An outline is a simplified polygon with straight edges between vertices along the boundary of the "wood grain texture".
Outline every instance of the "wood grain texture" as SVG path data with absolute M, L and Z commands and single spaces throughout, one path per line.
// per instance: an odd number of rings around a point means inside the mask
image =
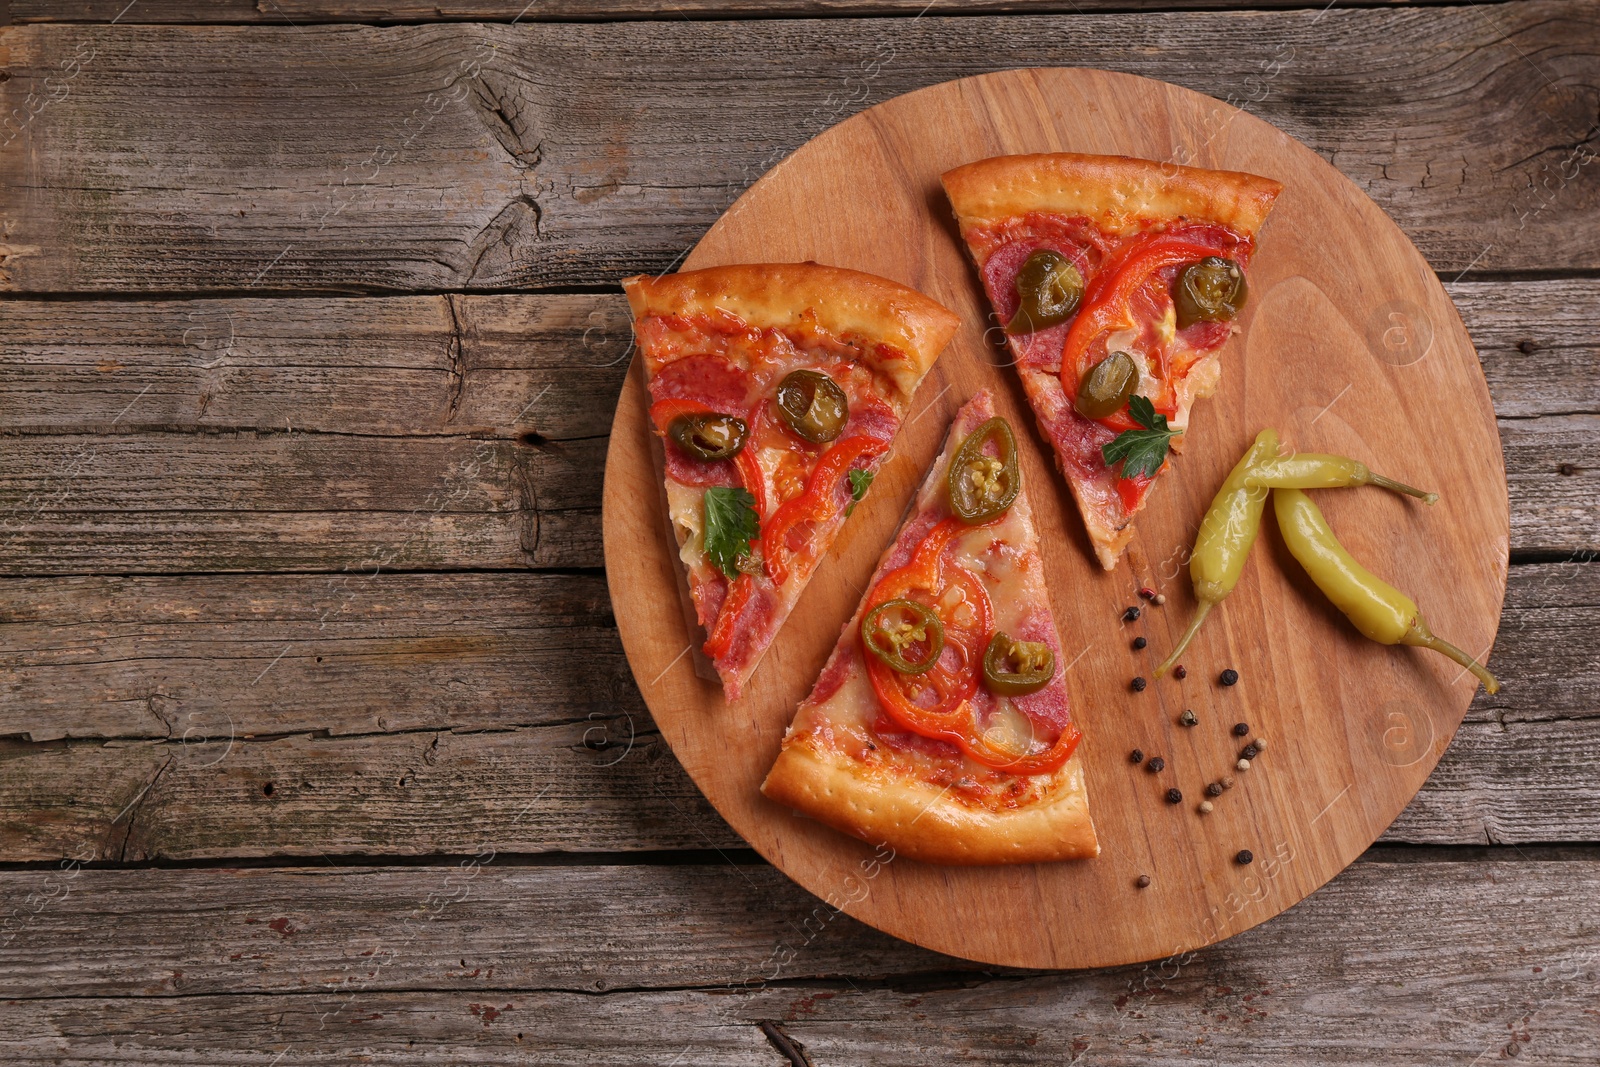
M 1154 12 L 1188 9 L 1254 9 L 1298 6 L 1299 0 L 1081 0 L 813 0 L 536 0 L 460 0 L 444 3 L 411 0 L 140 0 L 130 8 L 128 0 L 11 0 L 11 15 L 17 23 L 117 22 L 121 24 L 164 23 L 220 23 L 417 22 L 474 20 L 515 22 L 592 21 L 650 18 L 663 20 L 755 18 L 917 16 L 927 13 L 990 13 L 1043 14 L 1146 8 Z M 1445 3 L 1449 0 L 1388 0 L 1393 3 Z
M 993 963 L 1029 966 L 1100 966 L 1146 959 L 1227 936 L 1213 922 L 1218 899 L 1257 873 L 1232 862 L 1240 847 L 1260 854 L 1271 889 L 1252 902 L 1251 923 L 1273 916 L 1334 875 L 1380 836 L 1422 785 L 1472 699 L 1476 680 L 1451 662 L 1398 655 L 1359 636 L 1287 556 L 1272 525 L 1222 614 L 1186 653 L 1190 681 L 1154 676 L 1149 693 L 1133 694 L 1128 679 L 1149 673 L 1182 631 L 1194 597 L 1182 575 L 1189 545 L 1217 486 L 1263 425 L 1278 427 L 1289 447 L 1350 455 L 1441 493 L 1426 515 L 1391 494 L 1327 494 L 1322 503 L 1352 553 L 1405 583 L 1435 627 L 1475 653 L 1491 648 L 1503 598 L 1509 543 L 1502 451 L 1479 361 L 1443 288 L 1396 226 L 1324 160 L 1261 120 L 1170 84 L 1099 71 L 1022 70 L 951 82 L 887 102 L 828 131 L 754 185 L 698 244 L 684 266 L 815 259 L 908 283 L 959 313 L 965 324 L 923 383 L 914 411 L 873 486 L 874 509 L 861 509 L 768 653 L 746 697 L 730 707 L 681 654 L 702 636 L 678 614 L 652 608 L 676 595 L 678 555 L 649 491 L 660 479 L 641 374 L 625 382 L 608 451 L 604 516 L 607 573 L 624 647 L 637 677 L 661 679 L 643 695 L 675 754 L 721 814 L 758 851 L 811 890 L 843 879 L 869 852 L 860 841 L 806 822 L 758 793 L 797 705 L 805 698 L 961 403 L 984 387 L 1031 446 L 1018 449 L 1044 556 L 1101 855 L 1094 860 L 1012 867 L 894 866 L 885 895 L 852 906 L 855 917 L 930 948 Z M 1084 549 L 1083 523 L 1039 442 L 1016 376 L 998 364 L 986 333 L 990 309 L 943 217 L 939 175 L 965 160 L 1039 150 L 1112 153 L 1269 175 L 1285 186 L 1252 260 L 1251 299 L 1238 324 L 1243 334 L 1222 356 L 1223 385 L 1189 425 L 1188 446 L 1139 519 L 1121 568 L 1097 572 Z M 1273 749 L 1211 815 L 1195 812 L 1204 788 L 1232 766 L 1243 743 L 1227 734 L 1225 718 L 1237 716 Z M 1132 622 L 1118 620 L 1140 586 L 1167 590 L 1170 605 Z M 1125 887 L 1143 871 L 1162 884 L 1202 882 L 1205 894 L 1157 889 L 1130 899 Z M 1188 153 L 1187 131 L 1212 116 L 1221 128 L 1200 155 Z M 1159 776 L 1128 766 L 1127 752 L 1159 753 L 1171 766 Z M 1212 726 L 1186 731 L 1174 721 L 1188 707 Z M 1064 940 L 1049 932 L 1087 923 L 1095 937 Z M 748 739 L 737 760 L 727 757 L 730 731 Z M 1242 675 L 1232 689 L 1214 680 L 1229 665 Z M 1153 647 L 1135 654 L 1127 643 L 1147 634 Z M 1162 795 L 1174 786 L 1189 800 L 1173 806 Z M 880 217 L 906 220 L 891 232 L 873 223 Z
M 741 847 L 679 768 L 645 719 L 596 714 L 559 726 L 476 733 L 426 732 L 343 739 L 292 736 L 270 741 L 230 740 L 225 724 L 202 724 L 188 743 L 34 744 L 0 741 L 0 764 L 7 770 L 0 788 L 0 854 L 8 860 L 96 859 L 114 862 L 280 856 L 473 854 L 487 847 L 510 853 L 655 850 Z
M 161 572 L 599 566 L 599 486 L 585 467 L 599 455 L 626 364 L 630 334 L 621 296 L 464 295 L 360 299 L 0 302 L 0 433 L 9 434 L 0 464 L 0 570 L 6 573 Z M 1588 282 L 1458 283 L 1449 289 L 1476 342 L 1501 421 L 1512 502 L 1512 550 L 1524 553 L 1571 553 L 1600 549 L 1600 450 L 1589 422 L 1600 410 L 1600 302 Z
M 0 1004 L 0 1046 L 70 1065 L 170 1062 L 335 1064 L 357 1055 L 391 1064 L 782 1064 L 759 1023 L 799 1043 L 811 1063 L 926 1066 L 951 1063 L 1059 1064 L 1077 1059 L 1116 1065 L 1392 1065 L 1500 1060 L 1580 1067 L 1600 1053 L 1593 1013 L 1598 928 L 1588 902 L 1600 888 L 1600 866 L 1593 859 L 1409 863 L 1403 853 L 1390 862 L 1364 861 L 1276 921 L 1214 947 L 1148 965 L 1091 972 L 985 975 L 870 932 L 800 893 L 769 868 L 545 870 L 310 870 L 275 872 L 82 872 L 63 880 L 7 983 L 12 997 Z M 105 921 L 125 925 L 126 943 L 96 954 L 76 951 L 76 927 Z M 8 874 L 5 885 L 49 894 L 44 874 Z M 584 965 L 561 940 L 605 953 L 608 966 Z M 507 922 L 526 932 L 512 943 L 492 933 Z M 1497 936 L 1484 937 L 1484 917 L 1493 915 Z
M 1460 11 L 1428 7 L 1318 11 L 843 20 L 509 25 L 174 27 L 17 26 L 6 32 L 9 80 L 0 85 L 0 113 L 15 115 L 0 157 L 0 187 L 29 190 L 9 207 L 0 285 L 13 291 L 377 290 L 524 287 L 608 282 L 635 270 L 667 270 L 747 184 L 812 136 L 867 105 L 940 80 L 1029 64 L 1097 66 L 1160 77 L 1242 104 L 1327 156 L 1392 215 L 1442 273 L 1600 267 L 1600 183 L 1593 160 L 1598 28 L 1579 0 L 1543 0 Z
M 0 301 L 0 432 L 59 433 L 282 431 L 370 436 L 518 436 L 531 433 L 558 440 L 605 435 L 625 367 L 631 334 L 625 300 L 619 295 L 441 295 L 366 299 L 337 298 L 114 301 Z

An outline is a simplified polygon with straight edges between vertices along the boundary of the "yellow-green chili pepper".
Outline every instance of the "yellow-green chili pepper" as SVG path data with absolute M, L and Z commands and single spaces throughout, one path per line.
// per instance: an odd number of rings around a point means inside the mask
M 1348 457 L 1315 453 L 1298 453 L 1268 460 L 1256 465 L 1245 481 L 1246 485 L 1279 489 L 1312 489 L 1372 485 L 1421 499 L 1430 506 L 1438 501 L 1438 494 L 1420 490 L 1374 473 L 1366 465 Z
M 1261 430 L 1252 445 L 1234 467 L 1214 498 L 1201 524 L 1190 560 L 1191 577 L 1198 606 L 1186 631 L 1168 658 L 1156 670 L 1160 675 L 1172 667 L 1194 636 L 1210 610 L 1230 593 L 1238 581 L 1250 549 L 1256 539 L 1269 490 L 1247 484 L 1248 477 L 1257 466 L 1277 458 L 1278 436 L 1273 428 Z
M 1320 589 L 1366 637 L 1383 644 L 1404 644 L 1429 648 L 1442 653 L 1471 671 L 1492 695 L 1500 688 L 1493 675 L 1465 652 L 1432 634 L 1413 600 L 1364 569 L 1337 540 L 1316 504 L 1304 493 L 1296 489 L 1273 490 L 1275 512 L 1285 544 Z

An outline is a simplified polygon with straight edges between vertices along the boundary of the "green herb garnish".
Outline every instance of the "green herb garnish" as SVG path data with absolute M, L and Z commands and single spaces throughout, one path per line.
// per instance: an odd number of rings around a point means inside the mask
M 1102 446 L 1102 455 L 1108 468 L 1119 461 L 1123 464 L 1121 477 L 1129 479 L 1141 476 L 1153 476 L 1161 467 L 1166 458 L 1170 440 L 1184 431 L 1170 429 L 1166 417 L 1156 412 L 1151 401 L 1145 397 L 1134 394 L 1128 405 L 1131 418 L 1144 429 L 1125 430 L 1113 440 Z
M 852 502 L 845 510 L 846 518 L 852 513 L 856 504 L 862 500 L 875 477 L 874 472 L 856 469 L 848 471 L 848 478 L 851 490 Z
M 745 489 L 734 487 L 709 487 L 703 495 L 704 541 L 707 556 L 730 580 L 739 573 L 739 561 L 750 554 L 750 544 L 759 537 L 759 518 L 755 510 L 755 497 Z

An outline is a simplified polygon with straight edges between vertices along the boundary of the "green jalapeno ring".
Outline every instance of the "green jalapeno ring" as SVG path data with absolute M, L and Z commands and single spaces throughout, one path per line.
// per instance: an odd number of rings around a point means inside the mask
M 1076 265 L 1058 252 L 1041 248 L 1032 253 L 1024 263 L 1014 283 L 1019 302 L 1017 310 L 1005 327 L 1007 333 L 1013 335 L 1027 334 L 1067 321 L 1077 310 L 1084 291 L 1084 281 Z
M 1020 491 L 1021 483 L 1015 437 L 1010 425 L 1003 417 L 995 416 L 983 423 L 966 438 L 951 461 L 947 477 L 950 505 L 955 515 L 965 524 L 978 525 L 999 517 L 1011 506 Z M 986 455 L 982 449 L 991 438 L 996 442 L 1000 454 L 997 458 Z
M 1177 276 L 1174 294 L 1177 327 L 1181 329 L 1198 322 L 1218 322 L 1232 320 L 1248 298 L 1248 288 L 1243 271 L 1237 262 L 1220 256 L 1209 256 L 1185 268 Z
M 1098 420 L 1106 418 L 1121 410 L 1129 401 L 1140 380 L 1139 369 L 1132 356 L 1122 350 L 1111 353 L 1099 362 L 1084 375 L 1074 402 L 1075 409 L 1086 418 Z
M 782 417 L 794 433 L 812 444 L 825 444 L 842 434 L 849 417 L 849 404 L 847 394 L 831 376 L 814 370 L 796 370 L 787 375 L 780 383 L 776 392 L 777 407 Z
M 871 610 L 861 623 L 861 636 L 866 649 L 897 672 L 910 675 L 925 673 L 936 665 L 945 645 L 943 625 L 937 614 L 927 606 L 908 599 L 896 598 L 884 602 Z M 885 614 L 890 611 L 905 612 L 915 621 L 903 622 L 893 633 L 879 625 Z M 903 646 L 913 641 L 926 641 L 928 649 L 924 657 L 917 661 L 906 660 Z
M 692 456 L 703 461 L 714 461 L 728 459 L 738 454 L 747 442 L 748 426 L 744 420 L 733 416 L 712 412 L 681 414 L 669 423 L 668 434 L 679 447 Z
M 1049 684 L 1055 673 L 1055 656 L 1049 646 L 1041 642 L 1018 641 L 1001 632 L 996 632 L 989 644 L 984 656 L 982 673 L 985 686 L 995 695 L 1011 697 L 1027 695 L 1038 691 Z

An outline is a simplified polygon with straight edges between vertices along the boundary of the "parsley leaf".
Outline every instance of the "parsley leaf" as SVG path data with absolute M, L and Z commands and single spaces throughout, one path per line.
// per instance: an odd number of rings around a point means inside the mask
M 1169 429 L 1166 416 L 1156 413 L 1151 400 L 1137 394 L 1129 400 L 1130 415 L 1143 429 L 1124 431 L 1113 440 L 1102 446 L 1102 455 L 1108 468 L 1119 461 L 1123 463 L 1121 477 L 1129 479 L 1141 476 L 1153 476 L 1161 467 L 1166 458 L 1171 438 L 1184 431 Z
M 703 503 L 705 551 L 709 559 L 730 579 L 737 575 L 739 561 L 750 553 L 750 543 L 759 537 L 759 518 L 754 508 L 755 500 L 752 494 L 743 488 L 729 487 L 710 487 L 704 492 Z
M 874 472 L 856 469 L 848 471 L 848 478 L 851 490 L 852 502 L 845 510 L 846 518 L 853 512 L 855 505 L 863 499 L 875 476 Z

